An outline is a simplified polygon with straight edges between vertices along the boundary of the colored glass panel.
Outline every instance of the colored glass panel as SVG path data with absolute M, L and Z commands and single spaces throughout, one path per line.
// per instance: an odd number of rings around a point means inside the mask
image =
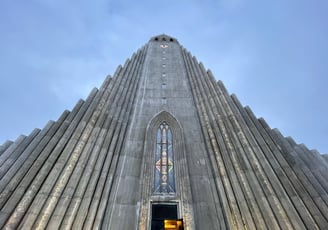
M 154 193 L 175 193 L 174 169 L 173 156 L 172 137 L 172 133 L 167 123 L 166 122 L 162 122 L 159 127 L 157 131 L 156 138 L 156 145 L 155 162 L 154 185 Z

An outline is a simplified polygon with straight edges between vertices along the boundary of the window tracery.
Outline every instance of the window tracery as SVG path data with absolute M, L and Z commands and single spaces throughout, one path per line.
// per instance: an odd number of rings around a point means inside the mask
M 154 193 L 175 193 L 174 169 L 173 152 L 172 133 L 170 128 L 168 124 L 164 121 L 159 126 L 157 130 L 156 139 L 155 165 L 154 182 Z

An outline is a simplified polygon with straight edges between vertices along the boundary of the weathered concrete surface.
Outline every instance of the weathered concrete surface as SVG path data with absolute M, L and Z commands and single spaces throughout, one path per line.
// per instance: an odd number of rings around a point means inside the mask
M 0 146 L 0 226 L 5 229 L 150 229 L 152 204 L 177 204 L 179 218 L 184 218 L 185 229 L 325 229 L 328 225 L 328 157 L 296 143 L 289 137 L 285 138 L 275 129 L 271 129 L 262 118 L 257 119 L 250 108 L 242 106 L 235 95 L 229 95 L 222 82 L 216 82 L 212 74 L 174 39 L 166 35 L 160 35 L 153 38 L 121 66 L 117 70 L 112 77 L 108 76 L 99 90 L 95 88 L 86 100 L 80 100 L 71 112 L 65 111 L 58 120 L 49 122 L 42 130 L 36 129 L 28 136 L 20 136 L 15 142 L 9 141 Z M 168 122 L 173 134 L 174 165 L 176 192 L 171 194 L 157 194 L 153 192 L 155 161 L 156 130 L 162 121 Z

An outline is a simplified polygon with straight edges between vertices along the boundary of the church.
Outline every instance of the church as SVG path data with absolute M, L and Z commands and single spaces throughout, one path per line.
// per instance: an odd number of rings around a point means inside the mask
M 65 110 L 57 121 L 49 121 L 44 128 L 34 130 L 27 136 L 20 136 L 14 141 L 8 141 L 0 145 L 0 225 L 2 229 L 79 229 L 146 230 L 169 229 L 202 230 L 227 229 L 328 229 L 328 157 L 297 143 L 291 137 L 285 137 L 276 129 L 271 129 L 263 118 L 257 118 L 249 107 L 243 107 L 235 95 L 230 95 L 221 81 L 216 81 L 210 70 L 206 70 L 202 64 L 173 37 L 162 34 L 152 38 L 110 76 L 106 78 L 100 88 L 93 89 L 85 100 L 79 100 L 71 111 Z

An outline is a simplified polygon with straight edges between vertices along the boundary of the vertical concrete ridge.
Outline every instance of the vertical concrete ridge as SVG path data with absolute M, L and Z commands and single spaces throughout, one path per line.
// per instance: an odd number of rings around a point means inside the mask
M 118 93 L 115 102 L 112 104 L 118 105 L 120 100 L 122 100 L 126 94 L 123 96 L 122 94 L 125 93 L 129 90 L 129 89 L 130 88 L 125 86 L 128 85 L 130 86 L 131 84 L 132 78 L 128 77 L 126 77 L 124 82 L 122 85 L 122 86 L 125 91 L 122 91 L 122 93 Z M 113 129 L 112 127 L 113 132 L 112 131 L 111 134 L 112 136 L 112 132 L 114 135 L 122 128 L 122 123 L 118 121 L 118 117 L 113 111 L 111 111 L 115 109 L 111 109 L 109 112 L 115 121 L 116 125 Z M 128 69 L 126 69 L 127 72 L 126 73 L 131 69 L 134 64 L 136 58 L 131 58 L 132 61 L 131 64 Z M 124 110 L 120 105 L 119 109 L 116 109 L 116 113 L 122 113 L 123 110 L 124 112 Z M 114 142 L 111 143 L 112 149 L 114 149 L 116 144 L 117 138 L 116 139 L 115 137 Z M 92 222 L 90 221 L 87 221 L 87 224 L 90 224 L 90 222 L 92 223 L 95 220 L 93 219 L 92 218 Z M 75 221 L 76 224 L 74 225 L 79 224 L 81 225 L 82 224 L 77 222 L 79 221 Z M 113 155 L 109 153 L 108 152 L 109 157 Z M 97 212 L 93 212 L 93 216 L 95 217 L 95 213 Z M 108 159 L 112 160 L 112 158 L 111 157 Z M 108 170 L 107 166 L 105 170 Z M 138 53 L 138 57 L 140 54 L 141 53 Z M 102 211 L 101 216 L 103 213 Z M 101 185 L 104 186 L 106 185 Z
M 215 179 L 217 190 L 216 192 L 220 194 L 224 209 L 224 213 L 226 216 L 227 225 L 236 227 L 243 228 L 243 224 L 240 222 L 241 220 L 239 209 L 236 205 L 237 203 L 228 177 L 225 168 L 223 160 L 222 160 L 220 151 L 214 136 L 214 132 L 210 124 L 209 116 L 203 103 L 204 99 L 201 95 L 201 91 L 197 83 L 195 76 L 191 71 L 192 70 L 191 66 L 192 64 L 190 60 L 190 55 L 184 48 L 183 55 L 190 84 L 193 95 L 194 100 L 197 108 L 198 114 L 205 139 L 205 141 L 213 169 L 215 175 L 219 175 L 222 177 L 215 177 Z M 220 226 L 224 227 L 223 223 L 220 223 Z
M 112 216 L 114 202 L 110 202 L 111 198 L 115 200 L 116 192 L 109 193 L 110 189 L 114 189 L 111 191 L 117 191 L 117 183 L 114 184 L 114 173 L 121 173 L 115 170 L 123 166 L 119 166 L 119 158 L 122 157 L 122 151 L 126 136 L 130 123 L 130 117 L 134 110 L 135 101 L 137 92 L 139 87 L 141 77 L 141 73 L 146 54 L 147 45 L 138 51 L 138 57 L 134 59 L 133 65 L 129 72 L 126 76 L 130 80 L 128 85 L 125 89 L 121 97 L 121 101 L 118 105 L 122 105 L 122 111 L 117 111 L 114 115 L 122 125 L 120 131 L 119 129 L 117 134 L 118 138 L 118 141 L 113 153 L 113 165 L 109 173 L 108 180 L 105 186 L 104 195 L 104 201 L 102 202 L 97 214 L 96 221 L 92 227 L 100 226 L 101 223 L 101 228 L 107 228 L 109 227 Z M 99 210 L 103 210 L 103 213 L 99 213 Z M 106 202 L 108 204 L 105 206 Z
M 224 150 L 231 154 L 227 154 L 223 153 L 223 158 L 225 162 L 226 167 L 229 168 L 228 173 L 230 172 L 231 181 L 236 183 L 232 183 L 233 189 L 235 192 L 236 198 L 239 204 L 239 208 L 241 211 L 241 216 L 243 223 L 244 227 L 253 229 L 255 226 L 253 220 L 251 211 L 247 205 L 246 199 L 252 199 L 251 196 L 252 196 L 250 188 L 240 166 L 237 161 L 236 154 L 236 150 L 233 146 L 232 140 L 229 138 L 229 134 L 226 126 L 230 125 L 221 118 L 225 118 L 226 114 L 221 112 L 216 103 L 216 95 L 214 95 L 212 90 L 207 83 L 209 77 L 205 74 L 201 73 L 199 68 L 198 61 L 193 57 L 195 76 L 203 76 L 203 78 L 197 77 L 198 83 L 203 89 L 202 91 L 204 95 L 204 101 L 208 109 L 208 113 L 210 113 L 211 122 L 214 128 L 214 132 L 217 139 L 221 142 L 225 144 L 226 149 Z M 231 158 L 227 158 L 228 155 Z
M 260 166 L 265 173 L 267 177 L 267 183 L 270 183 L 272 187 L 271 188 L 279 202 L 284 209 L 287 216 L 288 215 L 290 222 L 293 224 L 294 228 L 300 229 L 305 228 L 302 222 L 303 222 L 294 206 L 293 205 L 291 200 L 284 188 L 289 185 L 282 185 L 279 177 L 283 179 L 283 175 L 279 174 L 277 176 L 277 171 L 278 167 L 277 162 L 272 160 L 272 153 L 269 148 L 265 143 L 265 142 L 259 134 L 259 132 L 250 120 L 245 109 L 241 105 L 235 95 L 232 95 L 231 97 L 242 117 L 241 123 L 245 123 L 241 126 L 244 129 L 251 146 L 252 147 L 257 159 L 256 159 L 261 166 Z M 260 179 L 261 182 L 261 176 Z
M 309 150 L 304 144 L 298 144 L 295 146 L 300 149 L 299 151 L 303 152 L 303 155 L 306 156 L 303 160 L 306 164 L 309 169 L 316 175 L 317 179 L 321 178 L 321 176 L 319 176 L 319 174 L 326 175 L 328 174 L 328 165 L 326 161 L 321 157 L 324 155 L 320 155 L 318 152 Z M 326 191 L 328 191 L 327 185 L 326 185 L 328 178 L 323 177 L 322 179 L 324 179 L 323 183 L 323 187 L 324 185 Z
M 12 144 L 13 144 L 13 141 L 7 140 L 6 142 L 1 145 L 0 146 L 0 157 L 4 151 Z
M 28 145 L 30 140 L 34 138 L 38 131 L 41 131 L 38 129 L 34 129 L 29 136 L 22 135 L 18 137 L 16 141 L 8 148 L 4 152 L 0 157 L 0 168 L 6 160 L 11 156 L 11 158 L 13 154 L 16 154 L 23 149 Z
M 327 221 L 321 212 L 319 208 L 318 202 L 314 199 L 313 188 L 310 186 L 308 186 L 308 182 L 305 175 L 301 170 L 299 165 L 297 165 L 297 161 L 292 157 L 288 151 L 286 152 L 288 145 L 288 143 L 282 135 L 278 135 L 278 130 L 272 130 L 266 123 L 263 118 L 258 119 L 260 124 L 263 128 L 268 136 L 268 141 L 273 142 L 272 146 L 277 146 L 278 150 L 275 155 L 280 161 L 284 166 L 283 168 L 287 174 L 291 179 L 292 184 L 306 206 L 312 217 L 316 222 L 320 229 L 327 225 Z M 290 147 L 289 149 L 291 152 L 292 150 Z
M 233 115 L 234 113 L 235 115 L 229 118 L 236 121 L 232 124 L 237 128 L 234 127 L 231 129 L 236 131 L 234 132 L 239 134 L 238 138 L 242 143 L 243 149 L 245 149 L 245 154 L 242 153 L 242 155 L 246 156 L 246 163 L 247 161 L 247 157 L 251 166 L 251 172 L 255 173 L 254 175 L 257 180 L 259 184 L 250 186 L 253 188 L 261 187 L 265 196 L 265 199 L 267 199 L 275 215 L 280 227 L 283 228 L 289 229 L 293 226 L 295 228 L 299 229 L 304 228 L 302 222 L 299 218 L 295 209 L 291 208 L 293 207 L 288 204 L 288 196 L 284 192 L 279 182 L 272 171 L 269 164 L 263 154 L 260 148 L 258 148 L 255 140 L 248 127 L 238 110 L 234 104 L 232 99 L 229 95 L 225 89 L 221 90 L 225 96 L 226 102 L 229 106 Z M 257 198 L 259 193 L 255 190 L 254 195 L 255 193 Z M 254 179 L 249 179 L 251 184 L 254 180 Z M 219 89 L 221 84 L 223 84 L 218 83 Z M 266 213 L 262 214 L 266 216 Z
M 73 110 L 62 123 L 59 129 L 52 138 L 46 148 L 40 153 L 38 157 L 22 180 L 21 185 L 25 192 L 21 196 L 20 200 L 16 200 L 14 201 L 16 205 L 13 205 L 10 200 L 7 203 L 8 207 L 14 207 L 15 209 L 7 222 L 7 227 L 12 228 L 17 227 L 20 221 L 34 219 L 42 206 L 39 202 L 44 202 L 47 196 L 46 192 L 44 196 L 39 190 L 43 184 L 45 188 L 44 182 L 49 177 L 48 173 L 51 172 L 53 167 L 63 150 L 87 108 L 88 108 L 98 91 L 96 90 L 92 90 L 85 103 L 80 100 L 74 108 Z M 26 215 L 30 213 L 30 206 L 33 210 L 31 215 Z M 25 220 L 21 219 L 25 214 Z M 16 190 L 14 191 L 18 193 L 20 191 Z M 36 195 L 38 198 L 34 199 Z M 7 213 L 7 215 L 11 214 L 12 213 Z M 32 206 L 30 205 L 34 202 Z M 7 216 L 5 220 L 9 217 Z
M 265 134 L 263 128 L 260 127 L 256 118 L 252 112 L 248 107 L 243 108 L 237 98 L 232 94 L 232 98 L 238 108 L 244 119 L 254 136 L 258 146 L 263 154 L 258 154 L 258 155 L 262 163 L 262 157 L 265 157 L 269 165 L 263 165 L 265 170 L 271 172 L 270 180 L 273 185 L 275 189 L 279 199 L 289 215 L 288 210 L 294 207 L 300 217 L 297 216 L 292 212 L 293 215 L 292 220 L 298 220 L 300 223 L 306 221 L 305 226 L 315 226 L 315 221 L 311 218 L 307 218 L 309 214 L 308 212 L 304 212 L 304 205 L 301 199 L 297 195 L 297 193 L 293 187 L 287 175 L 284 171 L 285 165 L 280 163 L 276 158 L 277 153 L 278 149 L 274 148 L 275 146 L 268 142 L 268 138 Z M 259 153 L 258 151 L 255 152 Z
M 292 160 L 293 164 L 295 164 L 295 159 Z M 327 208 L 325 207 L 320 208 L 323 210 L 324 210 Z M 291 159 L 290 156 L 286 159 Z M 313 178 L 314 179 L 314 183 L 317 181 Z M 312 175 L 312 173 L 309 173 L 309 175 Z M 285 141 L 288 143 L 288 142 L 286 139 Z M 309 228 L 311 225 L 308 225 Z M 281 145 L 277 145 L 278 147 Z M 293 218 L 290 219 L 295 220 Z M 291 151 L 291 149 L 288 150 Z M 318 202 L 317 205 L 319 204 Z M 283 137 L 282 139 L 284 139 Z M 309 219 L 308 217 L 307 219 Z
M 100 110 L 100 114 L 88 135 L 88 139 L 84 147 L 68 181 L 54 210 L 47 225 L 48 228 L 58 228 L 67 210 L 68 206 L 76 201 L 81 195 L 80 193 L 83 192 L 83 188 L 78 189 L 78 185 L 80 181 L 88 181 L 88 177 L 80 177 L 85 173 L 84 168 L 94 161 L 93 159 L 97 151 L 93 149 L 100 139 L 99 135 L 103 124 L 105 120 L 104 112 L 106 109 L 106 104 L 108 95 L 108 91 L 104 91 L 104 93 L 101 100 L 100 100 L 99 104 L 104 104 Z
M 215 123 L 213 123 L 214 117 L 215 116 L 211 106 L 206 98 L 213 99 L 204 93 L 205 89 L 202 83 L 202 79 L 201 79 L 199 74 L 195 72 L 195 66 L 198 63 L 194 63 L 193 57 L 189 54 L 189 59 L 192 64 L 191 65 L 192 74 L 193 76 L 194 74 L 196 83 L 202 96 L 201 97 L 203 101 L 204 106 L 206 110 L 206 114 L 208 114 L 209 123 L 211 127 L 212 128 L 208 129 L 209 132 L 213 132 L 214 137 L 211 137 L 216 141 L 218 141 L 217 137 L 221 138 L 221 135 L 216 132 L 219 130 Z M 244 219 L 241 214 L 240 217 L 236 218 L 237 220 L 242 222 L 237 222 L 241 228 L 245 225 L 245 219 Z M 221 139 L 220 140 L 223 145 L 218 144 L 218 150 L 224 151 L 225 153 L 226 149 L 226 146 L 223 140 Z M 235 180 L 231 180 L 231 176 L 235 176 L 234 171 L 233 169 L 232 173 L 234 173 L 227 176 L 230 176 L 231 186 L 234 187 L 234 186 L 233 181 L 237 181 L 235 178 Z M 237 189 L 233 188 L 232 191 L 237 192 L 238 192 L 239 186 Z M 238 213 L 240 211 L 240 207 L 238 206 L 233 208 L 238 209 Z M 238 199 L 238 194 L 236 197 L 236 194 L 233 198 Z M 227 154 L 223 154 L 223 156 L 228 156 Z M 229 175 L 229 171 L 228 169 L 228 173 Z M 234 203 L 237 204 L 237 202 Z
M 53 121 L 49 122 L 50 126 L 46 131 L 46 132 L 42 139 L 36 148 L 27 156 L 23 158 L 18 166 L 10 168 L 4 176 L 0 181 L 0 191 L 3 192 L 5 188 L 6 189 L 13 191 L 17 188 L 16 187 L 20 182 L 24 176 L 25 174 L 30 168 L 39 155 L 39 154 L 47 145 L 49 141 L 53 134 L 52 132 L 55 132 L 59 126 L 60 122 L 51 122 Z M 69 113 L 68 111 L 65 111 L 59 119 L 60 120 L 64 120 Z M 5 192 L 1 194 L 5 194 L 8 192 Z M 6 187 L 3 185 L 7 185 Z
M 163 34 L 153 38 L 115 70 L 114 75 L 107 75 L 99 89 L 93 88 L 85 100 L 80 99 L 71 111 L 65 110 L 56 121 L 50 121 L 41 129 L 35 129 L 27 136 L 21 135 L 14 141 L 8 140 L 0 146 L 0 228 L 6 229 L 149 229 L 156 222 L 152 208 L 158 205 L 176 207 L 177 217 L 184 219 L 185 229 L 325 229 L 328 225 L 328 157 L 295 142 L 292 137 L 285 137 L 276 129 L 271 129 L 263 118 L 257 118 L 248 106 L 244 107 L 235 94 L 229 94 L 222 81 L 216 81 L 212 73 L 173 38 Z M 174 189 L 168 193 L 157 193 L 156 186 L 158 177 L 165 185 L 168 163 L 167 154 L 171 154 L 170 163 L 173 169 Z M 158 127 L 165 121 L 170 128 L 171 143 L 167 149 L 162 145 L 168 141 L 162 133 L 160 144 L 157 140 Z
M 311 183 L 313 188 L 317 193 L 326 195 L 327 193 L 322 187 L 318 181 L 318 180 L 319 179 L 314 176 L 315 171 L 311 170 L 308 166 L 305 161 L 310 161 L 312 160 L 308 158 L 304 159 L 304 152 L 302 148 L 294 142 L 290 142 L 291 138 L 287 138 L 283 137 L 281 133 L 277 130 L 274 130 L 274 132 L 279 138 L 283 140 L 284 144 L 284 146 L 288 149 L 287 151 L 291 149 L 294 151 L 290 152 L 293 158 L 293 161 L 303 173 L 308 180 L 306 181 L 310 183 Z M 325 200 L 325 196 L 321 196 L 321 198 Z
M 118 98 L 117 94 L 113 91 L 105 90 L 105 86 L 100 90 L 101 96 L 97 102 L 97 106 L 94 110 L 90 120 L 87 124 L 73 153 L 72 164 L 67 166 L 65 172 L 69 172 L 69 176 L 64 174 L 61 178 L 60 184 L 58 184 L 59 190 L 55 191 L 60 194 L 60 199 L 57 198 L 57 203 L 52 205 L 51 203 L 47 206 L 49 214 L 45 219 L 42 215 L 33 226 L 44 228 L 46 226 L 50 228 L 58 228 L 70 203 L 72 203 L 72 196 L 77 197 L 80 195 L 75 193 L 78 183 L 81 179 L 81 174 L 82 174 L 87 161 L 92 163 L 94 161 L 90 160 L 90 153 L 96 153 L 92 150 L 99 136 L 100 130 L 105 120 L 105 113 L 110 105 L 115 104 L 116 98 Z M 129 66 L 130 62 L 128 60 L 126 66 Z M 120 80 L 118 77 L 118 85 L 120 84 Z M 66 182 L 68 184 L 61 185 Z M 87 177 L 82 179 L 87 180 Z M 76 154 L 74 152 L 77 151 Z
M 26 137 L 26 135 L 21 135 L 13 142 L 4 150 L 0 156 L 0 164 L 2 164 L 7 158 L 21 143 Z
M 34 130 L 31 134 L 26 140 L 26 145 L 16 149 L 17 150 L 12 153 L 11 153 L 9 157 L 2 163 L 0 170 L 0 181 L 6 172 L 12 167 L 18 169 L 22 163 L 28 156 L 38 144 L 43 137 L 53 124 L 53 122 L 49 122 L 43 130 L 38 129 Z
M 278 130 L 274 129 L 273 132 L 275 136 L 283 145 L 283 150 L 287 153 L 295 171 L 298 175 L 302 182 L 305 186 L 317 205 L 317 206 L 323 215 L 326 222 L 328 219 L 328 207 L 326 203 L 326 191 L 323 190 L 317 179 L 313 174 L 313 173 L 306 165 L 302 159 L 299 155 L 304 153 L 301 153 L 298 148 L 294 149 L 288 141 Z M 320 195 L 320 192 L 323 193 L 323 196 Z
M 102 94 L 99 91 L 84 114 L 81 121 L 78 124 L 67 144 L 54 166 L 53 170 L 50 171 L 47 178 L 38 194 L 40 197 L 39 202 L 35 202 L 31 205 L 30 210 L 34 209 L 35 210 L 39 208 L 39 214 L 29 221 L 26 221 L 27 227 L 31 227 L 36 229 L 45 228 L 53 210 L 56 205 L 77 162 L 84 148 L 94 124 L 98 118 L 102 105 L 97 104 L 101 98 Z M 41 194 L 48 194 L 45 196 Z
M 245 119 L 249 126 L 254 125 L 254 129 L 250 130 L 258 137 L 256 139 L 261 147 L 266 158 L 267 158 L 276 174 L 278 179 L 282 185 L 305 225 L 314 227 L 316 224 L 306 207 L 301 198 L 298 196 L 293 184 L 294 182 L 295 176 L 292 171 L 285 159 L 280 153 L 279 147 L 274 144 L 261 125 L 259 121 L 255 116 L 249 107 L 245 107 Z
M 323 154 L 322 157 L 324 157 L 322 158 L 326 160 L 326 164 L 328 161 L 328 154 Z
M 7 180 L 17 172 L 25 161 L 40 143 L 42 139 L 46 136 L 47 132 L 50 130 L 54 123 L 53 121 L 50 121 L 30 142 L 26 149 L 17 154 L 17 159 L 13 153 L 3 164 L 0 169 L 0 180 L 1 182 L 6 173 Z
M 16 207 L 16 211 L 17 210 L 16 206 L 20 200 L 24 195 L 24 191 L 27 190 L 35 176 L 50 152 L 51 152 L 52 148 L 56 143 L 52 145 L 51 141 L 55 138 L 49 136 L 51 139 L 47 145 L 40 152 L 36 149 L 24 163 L 19 170 L 6 186 L 3 191 L 2 189 L 0 203 L 2 207 L 4 200 L 7 204 L 2 208 L 2 212 L 7 209 L 7 211 L 5 211 L 6 215 L 1 215 L 0 218 L 2 224 L 8 218 L 11 213 Z M 12 217 L 11 216 L 14 227 L 18 224 L 22 214 L 24 214 L 25 208 L 28 204 L 28 203 L 23 204 L 24 207 L 18 205 L 17 207 L 20 207 L 20 212 L 13 212 Z M 55 126 L 57 125 L 60 126 L 64 121 L 68 117 L 72 114 L 67 111 L 65 111 L 56 123 Z M 17 185 L 20 189 L 15 189 Z M 57 128 L 52 128 L 53 131 Z M 82 103 L 79 101 L 78 105 Z M 10 191 L 14 191 L 13 193 Z
M 238 201 L 239 205 L 246 204 L 237 208 L 244 216 L 248 226 L 261 226 L 279 229 L 301 229 L 322 227 L 327 223 L 321 219 L 325 216 L 327 192 L 327 179 L 323 176 L 327 168 L 320 155 L 315 155 L 304 146 L 295 144 L 291 139 L 286 138 L 285 141 L 291 145 L 287 156 L 275 155 L 281 152 L 283 147 L 276 143 L 270 143 L 271 137 L 265 135 L 265 128 L 254 123 L 257 119 L 253 115 L 249 108 L 243 108 L 235 95 L 230 96 L 221 81 L 215 82 L 214 78 L 210 71 L 205 71 L 204 66 L 200 63 L 185 50 L 183 50 L 186 64 L 191 78 L 190 82 L 195 102 L 198 109 L 207 146 L 211 146 L 214 156 L 216 146 L 209 142 L 212 125 L 213 138 L 219 143 L 216 148 L 222 153 L 223 168 L 234 168 L 233 172 L 228 170 L 228 181 L 240 181 L 232 185 L 234 195 Z M 292 180 L 291 170 L 297 170 L 296 177 L 301 177 L 310 193 L 313 204 L 308 200 L 304 203 L 303 199 L 297 193 L 294 187 L 296 182 Z M 286 162 L 293 163 L 294 161 L 298 162 L 297 169 L 289 168 Z M 293 151 L 298 154 L 298 160 L 292 160 L 295 155 L 289 156 Z M 314 215 L 320 210 L 321 218 Z M 238 194 L 238 187 L 244 191 Z M 249 218 L 253 218 L 254 222 L 249 222 Z M 248 210 L 252 217 L 246 215 Z M 204 126 L 208 128 L 204 133 Z M 238 226 L 243 227 L 244 222 Z M 282 160 L 287 157 L 287 162 Z M 310 211 L 306 208 L 311 206 Z M 216 129 L 214 123 L 218 124 Z M 268 203 L 266 207 L 263 202 Z
M 113 143 L 112 147 L 115 151 L 115 138 L 111 135 L 106 135 L 109 127 L 116 130 L 116 127 L 120 128 L 123 121 L 117 122 L 120 116 L 115 113 L 123 113 L 127 110 L 119 109 L 117 105 L 122 105 L 119 101 L 129 97 L 130 88 L 135 84 L 128 84 L 130 87 L 125 87 L 126 78 L 122 71 L 126 71 L 134 64 L 128 59 L 123 68 L 119 67 L 112 78 L 108 75 L 99 91 L 95 88 L 91 93 L 85 102 L 80 101 L 76 107 L 70 115 L 74 114 L 61 123 L 61 126 L 58 131 L 49 142 L 51 146 L 47 146 L 46 151 L 40 154 L 48 154 L 48 158 L 44 155 L 38 164 L 41 168 L 32 183 L 32 189 L 28 190 L 7 222 L 6 227 L 13 228 L 19 225 L 22 228 L 33 228 L 37 229 L 50 228 L 70 228 L 74 222 L 83 224 L 83 217 L 81 223 L 81 217 L 76 215 L 83 196 L 91 174 L 99 176 L 100 170 L 94 172 L 94 166 L 97 160 L 100 169 L 103 163 L 103 159 L 108 153 L 107 146 L 101 147 L 105 136 L 106 138 L 105 144 Z M 99 178 L 93 176 L 93 189 L 96 185 L 102 193 L 102 187 L 98 187 Z M 108 168 L 112 162 L 110 158 L 109 164 L 103 166 L 103 171 L 108 171 Z M 102 151 L 100 162 L 98 159 L 100 148 Z M 94 199 L 99 199 L 96 194 Z M 112 116 L 116 116 L 115 121 Z
M 259 167 L 255 168 L 258 170 L 250 171 L 251 165 L 246 157 L 252 154 L 247 143 L 245 144 L 246 137 L 241 128 L 237 120 L 238 114 L 233 112 L 226 92 L 227 91 L 220 89 L 216 88 L 217 84 L 212 76 L 201 65 L 201 70 L 204 75 L 208 74 L 208 76 L 204 82 L 206 83 L 213 99 L 213 103 L 212 107 L 216 109 L 215 113 L 220 115 L 215 119 L 222 119 L 223 123 L 226 123 L 227 130 L 234 130 L 236 131 L 231 133 L 238 133 L 238 136 L 232 136 L 229 132 L 228 134 L 231 140 L 231 143 L 235 143 L 236 146 L 235 149 L 236 152 L 235 159 L 231 158 L 235 168 L 239 171 L 244 171 L 245 175 L 239 179 L 243 181 L 242 186 L 243 191 L 246 195 L 246 200 L 249 201 L 247 205 L 249 206 L 252 215 L 255 222 L 258 222 L 258 226 L 265 226 L 263 217 L 256 203 L 255 194 L 260 197 L 261 191 L 254 191 L 255 188 L 260 188 L 259 184 L 255 183 L 257 182 L 255 175 L 252 173 L 258 171 Z M 256 159 L 252 159 L 250 162 L 256 163 Z M 264 181 L 266 179 L 261 179 Z M 222 100 L 220 97 L 221 94 Z M 237 141 L 240 140 L 240 143 Z M 239 161 L 240 167 L 238 164 Z
M 327 194 L 328 188 L 326 179 L 323 177 L 320 171 L 323 165 L 322 161 L 317 162 L 317 160 L 314 156 L 312 152 L 307 149 L 305 145 L 301 144 L 296 144 L 294 141 L 295 145 L 291 145 L 297 153 L 297 154 L 302 160 L 306 167 L 304 171 L 308 177 L 315 189 L 320 195 L 327 205 L 328 204 L 327 199 Z M 327 171 L 326 168 L 322 171 Z

